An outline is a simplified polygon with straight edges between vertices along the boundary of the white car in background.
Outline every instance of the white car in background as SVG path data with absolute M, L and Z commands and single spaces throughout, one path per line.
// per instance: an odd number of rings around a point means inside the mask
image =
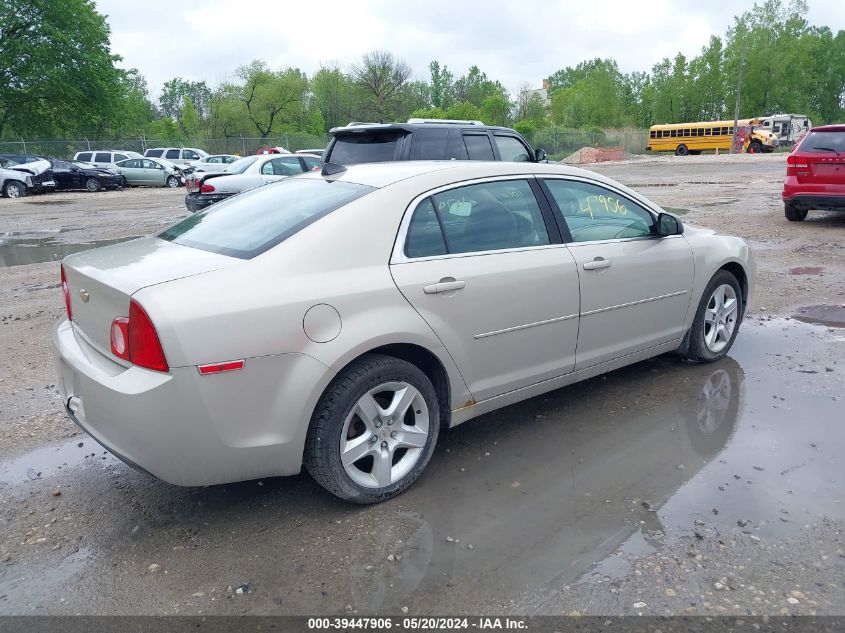
M 181 167 L 191 166 L 195 163 L 202 161 L 210 155 L 203 150 L 196 148 L 186 148 L 166 147 L 164 148 L 149 148 L 144 153 L 144 157 L 162 159 L 169 161 Z
M 32 175 L 23 172 L 19 170 L 9 169 L 4 167 L 0 167 L 0 193 L 3 197 L 10 198 L 17 198 L 26 196 L 33 186 Z
M 335 164 L 244 193 L 187 218 L 156 235 L 71 255 L 62 262 L 61 279 L 68 315 L 53 327 L 63 406 L 75 423 L 116 455 L 172 484 L 203 485 L 298 473 L 303 465 L 319 484 L 342 499 L 358 503 L 383 501 L 407 489 L 426 467 L 442 430 L 531 397 L 670 351 L 697 362 L 717 362 L 730 351 L 753 293 L 757 264 L 745 240 L 689 226 L 634 191 L 595 172 L 551 164 L 473 161 L 407 161 L 340 166 Z M 526 422 L 519 433 L 542 435 L 544 430 Z
M 186 185 L 188 192 L 185 199 L 186 206 L 189 211 L 194 212 L 239 193 L 285 178 L 321 168 L 321 161 L 319 157 L 311 155 L 277 154 L 263 154 L 243 157 L 232 163 L 221 173 L 196 173 L 189 176 Z
M 225 171 L 228 166 L 239 159 L 237 155 L 223 154 L 211 155 L 203 159 L 192 164 L 194 171 L 198 173 L 221 173 Z

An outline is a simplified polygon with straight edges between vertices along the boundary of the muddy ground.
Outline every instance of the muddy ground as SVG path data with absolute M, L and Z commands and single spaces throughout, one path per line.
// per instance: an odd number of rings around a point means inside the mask
M 681 215 L 685 221 L 745 237 L 754 247 L 760 269 L 757 294 L 730 357 L 711 365 L 690 366 L 665 356 L 492 413 L 445 433 L 425 474 L 406 495 L 374 507 L 352 507 L 329 497 L 305 475 L 205 488 L 176 488 L 128 468 L 75 428 L 62 412 L 55 388 L 49 328 L 64 312 L 56 259 L 85 245 L 149 234 L 185 215 L 182 191 L 138 189 L 95 194 L 67 193 L 0 201 L 0 614 L 403 613 L 667 614 L 845 614 L 845 596 L 843 375 L 845 330 L 816 323 L 808 306 L 829 306 L 820 313 L 830 323 L 842 322 L 845 299 L 845 214 L 812 213 L 804 223 L 786 222 L 779 197 L 785 158 L 777 156 L 659 158 L 593 166 Z

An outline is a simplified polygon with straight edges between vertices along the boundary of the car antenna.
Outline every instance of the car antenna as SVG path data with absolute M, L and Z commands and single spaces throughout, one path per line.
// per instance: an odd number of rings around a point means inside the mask
M 321 173 L 322 176 L 329 176 L 341 173 L 347 170 L 344 165 L 328 162 L 323 165 Z

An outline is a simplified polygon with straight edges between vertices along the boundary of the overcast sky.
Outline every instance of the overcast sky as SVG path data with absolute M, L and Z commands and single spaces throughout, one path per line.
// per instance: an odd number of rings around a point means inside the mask
M 429 0 L 411 3 L 399 0 L 305 1 L 202 0 L 198 2 L 95 0 L 99 11 L 108 16 L 113 52 L 123 57 L 122 66 L 137 68 L 146 77 L 152 96 L 157 97 L 163 82 L 174 77 L 205 81 L 212 87 L 231 74 L 235 68 L 254 59 L 264 60 L 274 67 L 298 67 L 310 76 L 323 64 L 336 62 L 346 69 L 370 49 L 387 49 L 411 64 L 417 79 L 429 79 L 428 64 L 433 58 L 448 66 L 457 79 L 474 63 L 492 79 L 499 79 L 512 94 L 524 80 L 539 88 L 543 78 L 561 68 L 595 57 L 614 57 L 623 71 L 650 70 L 653 64 L 680 51 L 689 56 L 697 54 L 713 33 L 723 35 L 735 16 L 754 5 L 751 0 L 518 0 L 487 0 L 481 1 Z M 845 28 L 845 0 L 810 0 L 809 23 L 828 26 L 835 32 Z

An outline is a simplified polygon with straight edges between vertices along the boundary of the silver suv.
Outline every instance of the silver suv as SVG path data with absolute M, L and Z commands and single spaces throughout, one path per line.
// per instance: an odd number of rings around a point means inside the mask
M 138 152 L 122 150 L 109 150 L 97 151 L 87 150 L 78 152 L 74 156 L 72 160 L 104 168 L 114 167 L 116 162 L 126 160 L 130 158 L 143 158 Z

